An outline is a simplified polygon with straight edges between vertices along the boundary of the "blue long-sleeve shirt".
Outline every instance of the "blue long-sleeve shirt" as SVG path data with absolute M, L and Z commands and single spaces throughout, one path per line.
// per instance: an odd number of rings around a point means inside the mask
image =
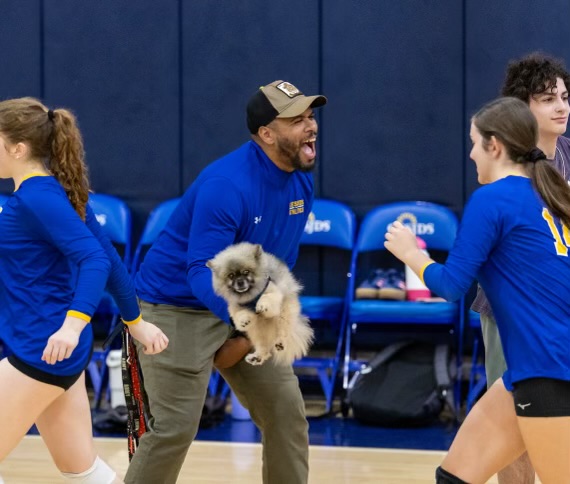
M 135 279 L 136 288 L 140 298 L 149 302 L 201 309 L 208 309 L 225 321 L 229 321 L 227 303 L 213 292 L 211 270 L 204 264 L 229 245 L 244 241 L 261 244 L 263 248 L 284 261 L 291 269 L 297 259 L 299 242 L 313 201 L 313 178 L 311 174 L 298 171 L 290 173 L 280 170 L 254 141 L 249 141 L 231 153 L 209 165 L 199 176 L 187 191 L 165 227 L 147 254 Z
M 20 187 L 7 201 L 0 212 L 0 337 L 20 359 L 32 366 L 52 374 L 71 375 L 80 372 L 87 365 L 93 342 L 92 330 L 88 326 L 81 334 L 79 343 L 70 359 L 49 366 L 40 359 L 49 336 L 61 327 L 68 311 L 75 311 L 89 318 L 93 315 L 101 298 L 102 284 L 113 297 L 124 320 L 134 321 L 141 317 L 132 279 L 110 241 L 97 221 L 91 207 L 87 204 L 85 224 L 79 217 L 71 205 L 61 185 L 51 176 L 37 176 L 25 180 Z
M 36 176 L 23 181 L 17 191 L 10 197 L 0 213 L 0 339 L 4 340 L 16 356 L 27 364 L 52 374 L 65 375 L 76 374 L 84 369 L 91 351 L 93 337 L 91 329 L 82 331 L 78 345 L 70 358 L 54 365 L 48 365 L 40 359 L 49 337 L 61 327 L 69 310 L 91 317 L 94 313 L 111 270 L 111 264 L 100 243 L 72 207 L 62 187 L 52 176 Z
M 561 135 L 557 141 L 554 159 L 552 160 L 546 160 L 555 168 L 556 168 L 565 179 L 570 182 L 570 139 Z M 491 308 L 488 300 L 480 286 L 479 285 L 476 297 L 472 304 L 471 309 L 484 315 L 493 316 Z
M 531 180 L 523 177 L 510 176 L 478 189 L 472 196 L 465 210 L 455 243 L 445 264 L 430 264 L 423 273 L 424 281 L 431 290 L 448 300 L 457 300 L 468 290 L 474 279 L 478 280 L 488 298 L 496 318 L 508 368 L 503 378 L 508 389 L 512 389 L 512 383 L 534 377 L 543 377 L 570 380 L 570 261 L 568 255 L 570 234 L 546 209 L 544 204 L 533 188 Z

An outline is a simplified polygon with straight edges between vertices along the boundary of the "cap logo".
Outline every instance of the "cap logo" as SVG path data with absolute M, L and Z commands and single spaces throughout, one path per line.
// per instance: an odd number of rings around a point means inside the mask
M 301 94 L 301 92 L 293 85 L 287 82 L 282 82 L 275 87 L 285 94 L 290 98 L 292 98 L 296 96 Z

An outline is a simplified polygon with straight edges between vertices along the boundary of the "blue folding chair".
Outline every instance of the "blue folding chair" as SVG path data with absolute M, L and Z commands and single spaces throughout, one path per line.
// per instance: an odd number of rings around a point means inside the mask
M 130 268 L 131 252 L 131 240 L 132 222 L 130 209 L 124 201 L 116 197 L 108 195 L 91 193 L 88 202 L 94 213 L 96 218 L 107 236 L 123 255 L 122 259 L 128 269 Z
M 471 310 L 469 312 L 469 325 L 473 332 L 472 364 L 470 374 L 468 392 L 466 402 L 466 413 L 468 413 L 471 409 L 481 393 L 484 392 L 487 383 L 486 378 L 484 358 L 482 364 L 479 358 L 481 350 L 484 350 L 479 313 Z
M 88 202 L 94 213 L 97 220 L 108 237 L 122 255 L 122 260 L 128 270 L 130 268 L 131 252 L 131 239 L 132 223 L 131 212 L 127 204 L 122 200 L 113 196 L 102 194 L 90 194 Z M 107 373 L 106 359 L 110 351 L 110 347 L 104 350 L 95 350 L 87 369 L 93 385 L 94 390 L 95 408 L 99 407 L 103 390 L 102 386 Z M 104 324 L 107 334 L 111 333 L 119 321 L 119 311 L 112 298 L 109 294 L 105 293 L 94 316 L 95 324 Z
M 294 367 L 307 367 L 316 369 L 326 400 L 326 411 L 329 412 L 332 406 L 336 378 L 342 353 L 342 345 L 346 322 L 348 292 L 345 290 L 344 297 L 331 296 L 327 295 L 315 296 L 307 295 L 301 297 L 302 313 L 312 320 L 320 320 L 329 322 L 331 328 L 338 328 L 338 336 L 335 354 L 329 357 L 306 357 L 294 362 Z M 313 246 L 325 248 L 334 248 L 351 252 L 354 246 L 356 221 L 354 213 L 348 206 L 332 200 L 316 199 L 306 225 L 300 242 L 302 246 Z M 346 267 L 347 278 L 351 278 L 347 267 Z
M 384 250 L 385 234 L 389 225 L 399 219 L 426 242 L 428 250 L 436 250 L 449 251 L 453 244 L 458 227 L 457 217 L 448 209 L 439 205 L 426 202 L 411 201 L 388 204 L 376 207 L 366 215 L 359 230 L 351 263 L 352 278 L 350 278 L 348 320 L 345 337 L 345 351 L 343 367 L 343 389 L 348 390 L 350 372 L 359 370 L 364 363 L 352 358 L 352 337 L 359 325 L 367 324 L 386 325 L 412 325 L 447 329 L 454 333 L 457 353 L 456 365 L 458 376 L 460 372 L 463 339 L 463 298 L 458 302 L 434 302 L 426 303 L 410 301 L 356 300 L 355 295 L 354 281 L 358 279 L 358 258 L 365 253 Z M 459 404 L 459 377 L 454 388 L 456 410 Z
M 131 272 L 133 275 L 137 272 L 145 252 L 158 237 L 173 212 L 180 202 L 181 198 L 174 198 L 161 203 L 150 213 L 144 228 L 143 232 L 135 250 L 131 267 Z

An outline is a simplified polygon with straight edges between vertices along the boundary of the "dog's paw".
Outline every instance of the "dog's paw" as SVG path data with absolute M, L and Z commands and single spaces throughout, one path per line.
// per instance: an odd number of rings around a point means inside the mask
M 266 360 L 260 355 L 256 353 L 251 353 L 253 354 L 250 354 L 245 357 L 245 361 L 250 364 L 255 366 L 260 365 Z
M 247 327 L 251 322 L 251 318 L 247 316 L 243 316 L 235 319 L 234 322 L 235 325 L 238 330 L 245 330 Z
M 280 312 L 280 308 L 278 307 L 271 301 L 262 297 L 256 305 L 256 313 L 261 315 L 267 318 L 272 318 L 278 316 Z
M 283 343 L 281 342 L 277 342 L 274 346 L 277 351 L 283 351 L 285 348 Z

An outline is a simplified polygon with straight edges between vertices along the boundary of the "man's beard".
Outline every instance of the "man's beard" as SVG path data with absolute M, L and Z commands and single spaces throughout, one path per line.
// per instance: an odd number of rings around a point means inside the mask
M 293 168 L 300 171 L 305 172 L 312 172 L 316 165 L 316 157 L 311 165 L 303 165 L 300 156 L 301 146 L 295 144 L 286 138 L 279 137 L 278 142 L 278 148 L 279 154 L 288 160 Z

